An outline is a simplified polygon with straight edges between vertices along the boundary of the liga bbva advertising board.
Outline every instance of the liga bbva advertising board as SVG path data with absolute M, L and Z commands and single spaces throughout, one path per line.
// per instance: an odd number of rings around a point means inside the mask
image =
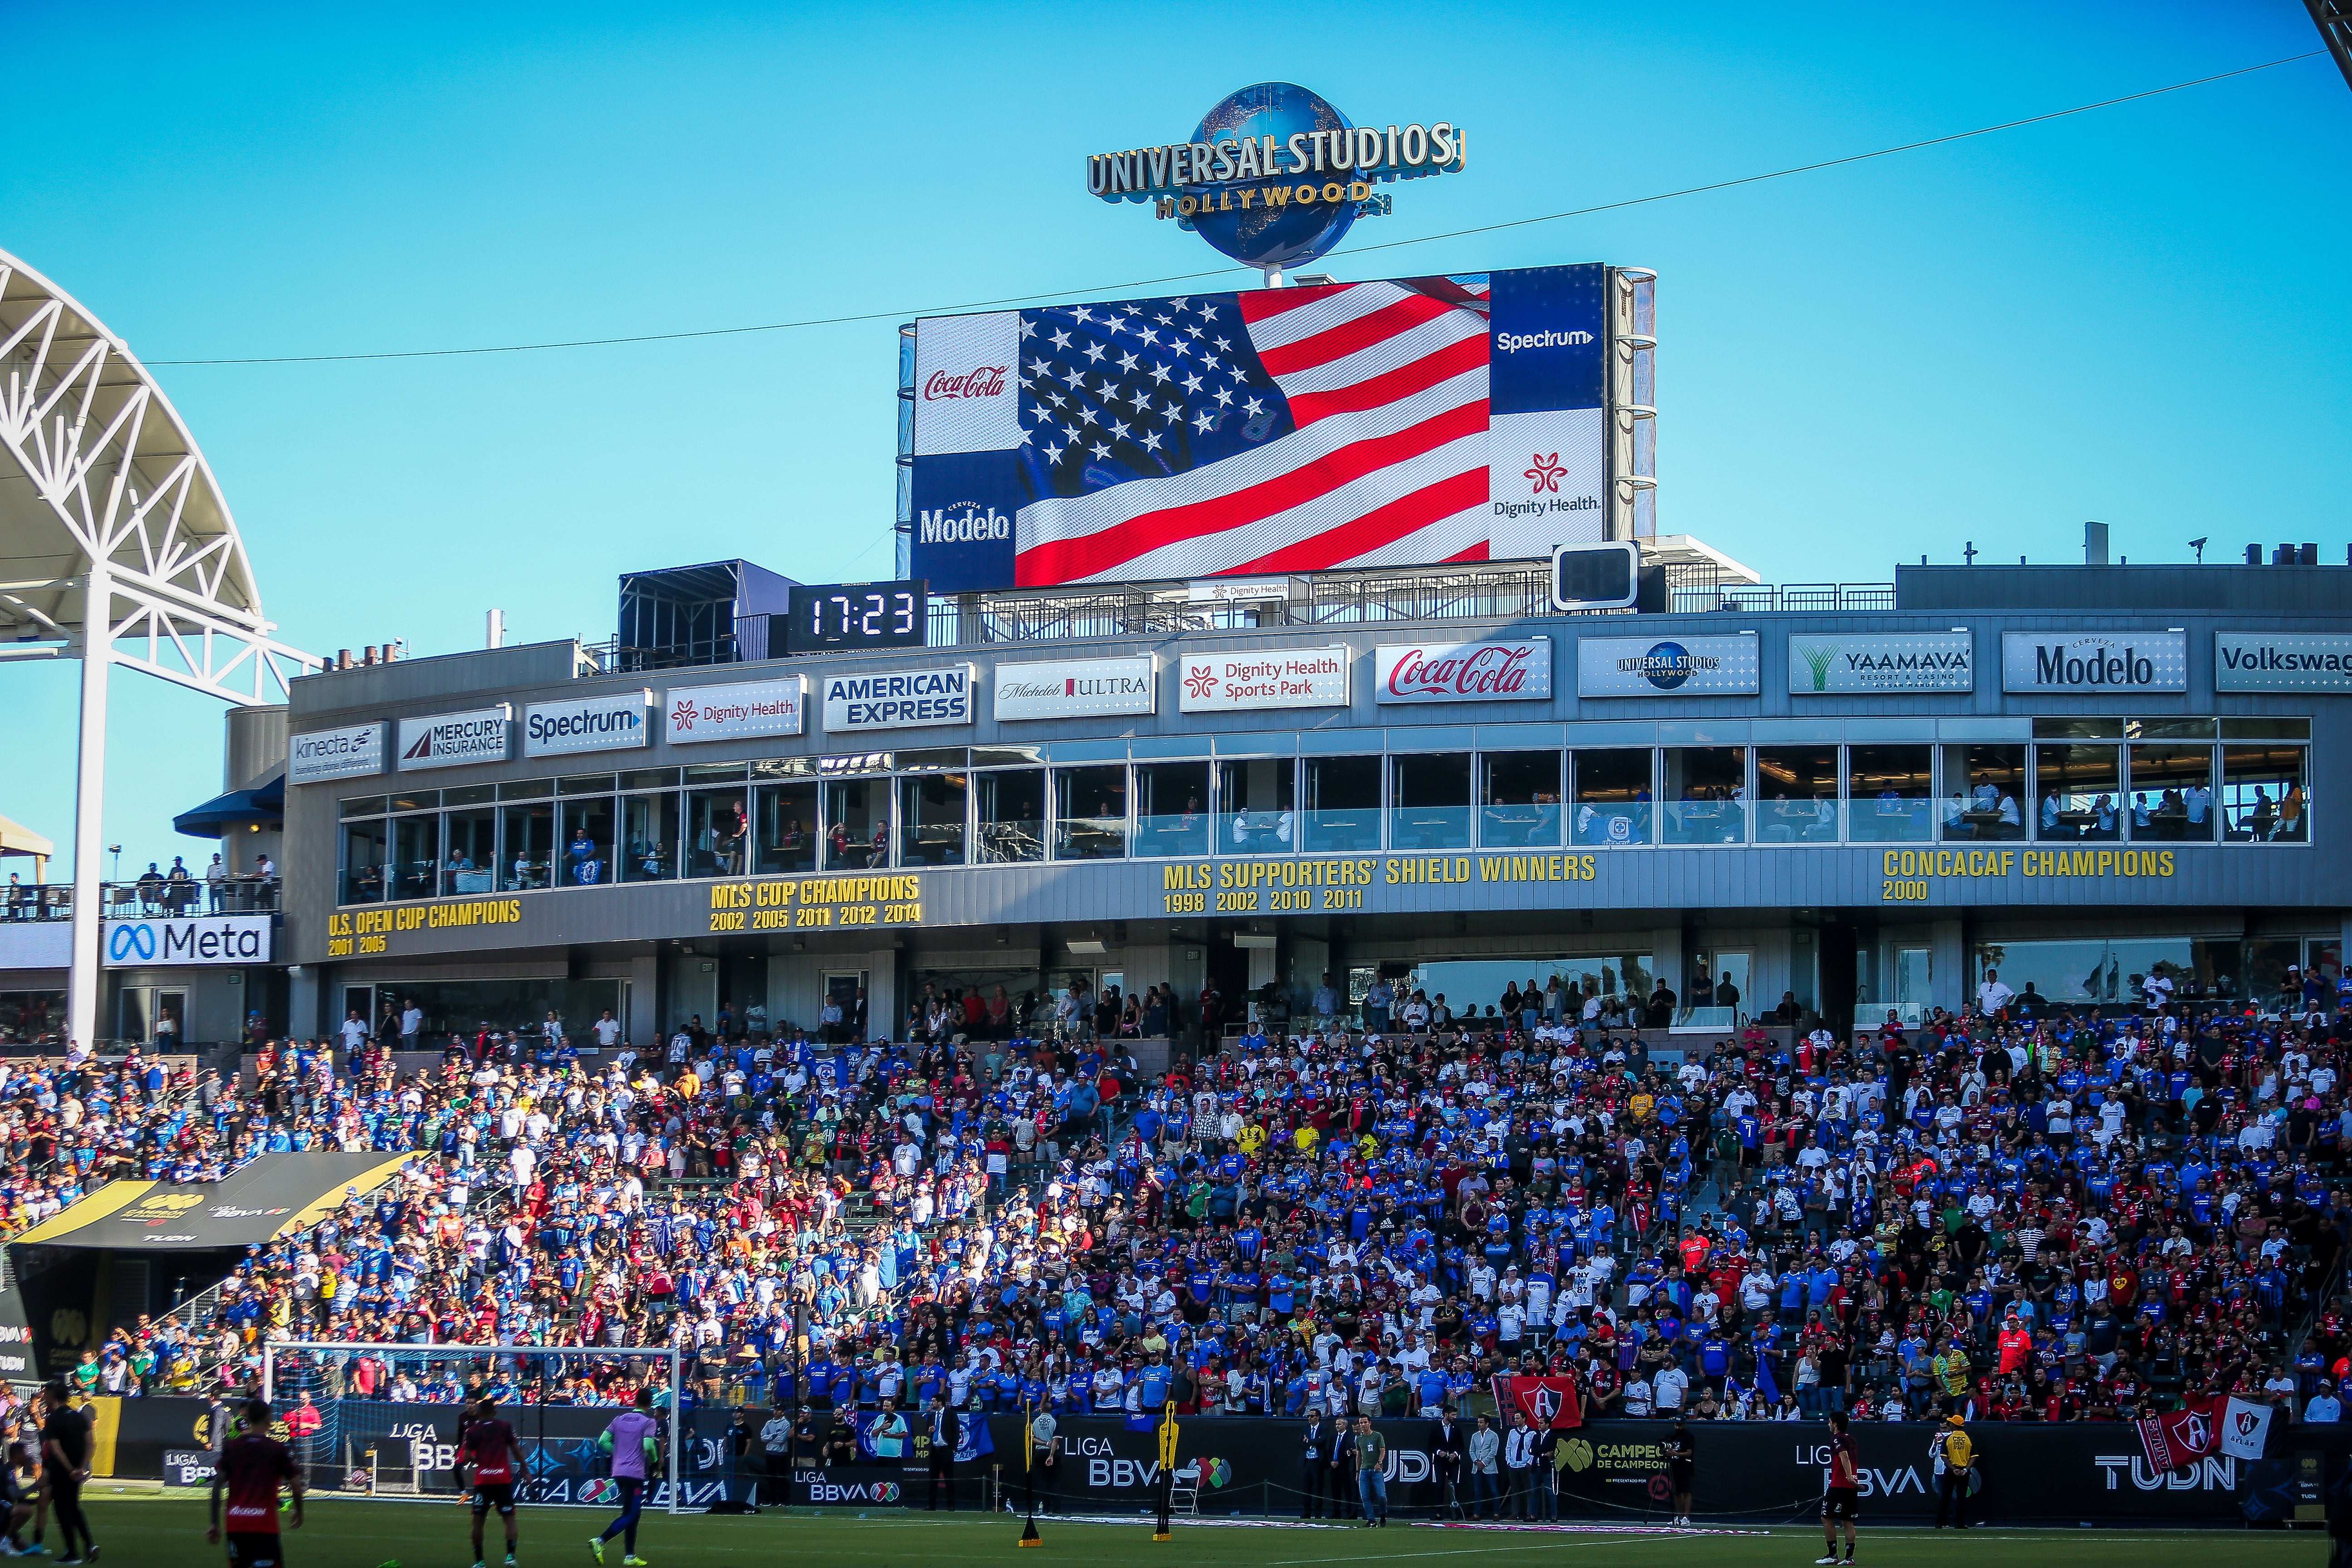
M 1031 309 L 926 320 L 916 322 L 910 573 L 942 592 L 1545 556 L 1559 543 L 1600 541 L 1605 518 L 1604 267 L 1595 264 Z

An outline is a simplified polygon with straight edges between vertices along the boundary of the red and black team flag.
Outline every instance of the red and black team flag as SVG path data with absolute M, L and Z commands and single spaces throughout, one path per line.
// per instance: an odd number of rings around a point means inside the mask
M 1583 1425 L 1580 1390 L 1572 1375 L 1497 1375 L 1493 1378 L 1493 1389 L 1498 1409 L 1507 1414 L 1514 1408 L 1526 1414 L 1530 1426 L 1539 1429 L 1567 1429 Z

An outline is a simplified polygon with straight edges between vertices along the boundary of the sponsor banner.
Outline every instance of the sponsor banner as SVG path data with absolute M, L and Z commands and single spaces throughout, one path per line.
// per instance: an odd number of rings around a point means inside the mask
M 2352 636 L 2322 634 L 2266 634 L 2248 632 L 2215 633 L 2215 689 L 2223 692 L 2302 691 L 2352 692 Z
M 1974 689 L 1973 637 L 1965 633 L 1791 636 L 1789 639 L 1789 690 L 1791 694 L 1901 692 L 1969 692 Z
M 507 761 L 510 705 L 505 704 L 461 712 L 399 720 L 397 731 L 397 766 L 400 772 Z
M 65 920 L 0 919 L 0 971 L 69 967 L 71 961 L 71 921 Z
M 1552 694 L 1552 646 L 1549 638 L 1455 644 L 1380 645 L 1375 650 L 1375 700 L 1381 704 L 1466 701 L 1549 700 Z
M 384 725 L 379 721 L 291 735 L 289 742 L 288 782 L 296 785 L 347 777 L 371 775 L 383 772 Z
M 2002 689 L 2013 693 L 2032 692 L 2183 691 L 2187 689 L 2187 635 L 2181 631 L 2146 630 L 2072 635 L 2061 632 L 2002 634 Z
M 1009 449 L 1019 444 L 1023 435 L 1017 416 L 1019 312 L 1003 311 L 925 320 L 917 324 L 913 407 L 915 454 L 925 456 Z
M 999 721 L 1027 721 L 1103 715 L 1148 715 L 1156 711 L 1157 658 L 1150 655 L 1129 658 L 1043 662 L 998 665 L 993 673 L 992 716 Z
M 824 726 L 829 734 L 944 724 L 967 724 L 972 721 L 971 690 L 974 671 L 968 663 L 935 668 L 897 670 L 823 677 Z
M 653 701 L 652 690 L 644 689 L 581 700 L 526 706 L 523 718 L 523 755 L 536 757 L 644 747 L 649 745 L 648 710 Z
M 17 1383 L 35 1381 L 37 1375 L 33 1364 L 35 1339 L 26 1304 L 19 1288 L 12 1286 L 0 1289 L 0 1376 Z
M 1213 712 L 1273 709 L 1346 707 L 1349 701 L 1349 649 L 1343 646 L 1294 650 L 1270 649 L 1183 655 L 1179 672 L 1180 710 L 1185 712 Z
M 796 675 L 769 680 L 670 689 L 664 694 L 667 740 L 672 745 L 773 736 L 796 736 L 804 732 L 806 717 L 806 677 Z
M 274 917 L 268 915 L 224 915 L 175 919 L 108 920 L 101 924 L 100 947 L 103 966 L 110 968 L 161 966 L 235 966 L 270 963 Z
M 1664 637 L 1584 637 L 1578 642 L 1578 691 L 1583 697 L 1676 697 L 1757 693 L 1759 689 L 1759 638 L 1753 634 Z
M 1489 560 L 1548 557 L 1559 545 L 1598 542 L 1604 539 L 1605 449 L 1602 410 L 1594 408 L 1490 414 L 1487 441 L 1489 503 Z
M 1240 578 L 1225 580 L 1196 580 L 1186 584 L 1188 603 L 1203 604 L 1259 603 L 1286 601 L 1293 596 L 1293 580 L 1287 577 Z
M 207 1449 L 165 1449 L 163 1455 L 163 1482 L 166 1488 L 209 1488 L 216 1468 L 215 1457 Z

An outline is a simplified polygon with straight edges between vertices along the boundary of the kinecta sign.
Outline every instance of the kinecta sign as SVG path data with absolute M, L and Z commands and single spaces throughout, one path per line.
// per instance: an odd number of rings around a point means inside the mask
M 188 966 L 236 966 L 269 963 L 272 952 L 272 916 L 252 915 L 104 921 L 100 941 L 105 967 Z
M 828 733 L 941 724 L 971 723 L 972 668 L 966 664 L 939 668 L 824 677 L 824 724 Z
M 993 671 L 992 715 L 999 721 L 1024 721 L 1099 715 L 1150 715 L 1156 710 L 1157 658 L 1149 655 L 1131 658 L 1003 664 Z
M 649 739 L 648 710 L 654 699 L 650 689 L 641 689 L 611 695 L 556 703 L 533 704 L 524 709 L 524 756 L 535 757 L 647 746 Z
M 806 678 L 796 675 L 770 680 L 670 689 L 665 693 L 663 706 L 667 713 L 667 738 L 672 745 L 780 735 L 802 735 L 805 722 Z
M 2215 689 L 2224 692 L 2301 691 L 2352 692 L 2352 637 L 2324 634 L 2273 634 L 2223 632 L 2215 634 Z
M 383 771 L 383 725 L 379 721 L 295 735 L 289 737 L 288 783 L 298 784 L 322 782 L 338 778 L 374 774 Z
M 1381 645 L 1376 649 L 1376 702 L 1385 703 L 1547 700 L 1552 695 L 1552 652 L 1549 637 L 1523 641 L 1436 645 Z
M 2060 633 L 2004 633 L 2002 640 L 2003 690 L 2011 692 L 2186 691 L 2187 684 L 2186 633 L 2175 631 L 2137 631 L 2069 636 Z
M 501 703 L 494 707 L 457 713 L 400 720 L 398 729 L 398 768 L 403 771 L 506 761 L 510 707 Z

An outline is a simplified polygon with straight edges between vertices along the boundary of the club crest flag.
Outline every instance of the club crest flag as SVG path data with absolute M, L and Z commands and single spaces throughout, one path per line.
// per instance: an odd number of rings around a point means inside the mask
M 2149 1466 L 2161 1473 L 2181 1469 L 2221 1452 L 2222 1400 L 2217 1397 L 2197 1401 L 2178 1411 L 2164 1413 L 2136 1423 Z
M 2263 1455 L 2273 1413 L 2273 1407 L 2232 1396 L 2228 1400 L 2221 1425 L 2221 1450 L 2228 1457 L 2248 1459 L 2260 1459 Z
M 1574 1377 L 1564 1375 L 1498 1375 L 1492 1380 L 1497 1406 L 1506 1411 L 1516 1409 L 1525 1414 L 1531 1426 L 1539 1430 L 1574 1428 L 1583 1425 L 1580 1396 Z

